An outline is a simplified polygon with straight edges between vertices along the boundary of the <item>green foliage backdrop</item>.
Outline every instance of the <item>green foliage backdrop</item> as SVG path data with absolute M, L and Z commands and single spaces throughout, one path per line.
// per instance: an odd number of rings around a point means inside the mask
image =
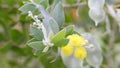
M 37 44 L 40 44 L 40 42 L 34 42 L 34 47 L 33 46 L 31 42 L 29 45 L 29 42 L 34 41 L 37 41 L 31 36 L 33 35 L 37 36 L 34 38 L 38 38 L 37 40 L 42 40 L 40 35 L 42 35 L 42 33 L 39 33 L 39 29 L 38 31 L 35 26 L 30 25 L 33 21 L 27 14 L 23 14 L 24 13 L 28 13 L 29 9 L 30 10 L 34 13 L 32 14 L 38 14 L 39 12 L 35 7 L 34 9 L 34 5 L 29 4 L 25 5 L 31 7 L 28 9 L 27 7 L 26 10 L 22 13 L 22 12 L 18 10 L 23 4 L 23 2 L 29 1 L 27 0 L 0 0 L 0 68 L 66 68 L 66 67 L 63 62 L 63 61 L 60 56 L 56 55 L 56 48 L 51 49 L 46 53 L 45 54 L 40 51 L 36 51 L 33 55 L 33 51 L 34 51 L 31 47 L 35 48 L 36 49 L 38 48 Z M 66 44 L 68 40 L 62 38 L 62 37 L 64 33 L 64 29 L 62 28 L 66 27 L 65 30 L 68 31 L 66 35 L 69 35 L 70 31 L 73 31 L 72 27 L 74 27 L 71 25 L 75 25 L 75 29 L 76 33 L 83 33 L 87 32 L 92 34 L 95 39 L 96 37 L 97 42 L 100 46 L 102 51 L 103 61 L 100 68 L 119 68 L 120 66 L 120 41 L 120 25 L 118 25 L 120 22 L 116 21 L 108 12 L 106 5 L 105 4 L 105 8 L 104 8 L 109 20 L 107 20 L 111 23 L 107 24 L 103 21 L 97 26 L 95 26 L 94 22 L 89 16 L 89 6 L 85 3 L 89 1 L 87 0 L 63 0 L 63 2 L 66 1 L 66 4 L 62 4 L 64 8 L 64 12 L 65 16 L 66 17 L 62 16 L 63 11 L 61 9 L 63 8 L 59 6 L 54 6 L 57 4 L 52 2 L 54 2 L 54 0 L 47 0 L 50 2 L 47 2 L 44 0 L 43 1 L 41 4 L 46 8 L 48 7 L 47 3 L 51 4 L 49 5 L 54 4 L 53 5 L 55 9 L 51 12 L 51 15 L 53 15 L 53 18 L 57 21 L 59 26 L 60 26 L 60 30 L 63 29 L 61 35 L 60 33 L 57 35 L 61 36 L 60 38 L 58 37 L 54 38 L 52 41 L 59 45 L 55 45 L 58 46 L 59 46 L 62 44 Z M 112 3 L 115 8 L 120 9 L 120 1 L 118 0 L 106 0 L 107 5 Z M 62 41 L 66 41 L 65 43 L 56 43 L 57 40 L 58 41 Z M 30 32 L 34 34 L 29 34 L 31 29 L 32 30 L 34 31 Z M 54 8 L 49 9 L 50 8 L 46 9 L 49 11 Z M 80 4 L 77 4 L 77 1 L 80 1 Z M 53 29 L 56 28 L 57 25 L 54 26 Z M 92 68 L 92 66 L 88 66 L 88 68 Z M 55 30 L 56 34 L 59 31 Z M 28 46 L 26 46 L 28 42 L 29 46 L 30 45 L 30 47 Z M 39 2 L 39 0 L 34 0 L 37 2 Z M 65 26 L 70 25 L 72 26 L 67 27 Z M 60 0 L 55 0 L 55 2 L 59 1 Z M 55 17 L 55 14 L 59 14 L 57 15 Z M 58 22 L 63 22 L 65 23 L 60 23 Z M 68 28 L 71 27 L 71 29 Z M 77 16 L 76 14 L 77 12 Z M 29 28 L 30 26 L 30 30 Z

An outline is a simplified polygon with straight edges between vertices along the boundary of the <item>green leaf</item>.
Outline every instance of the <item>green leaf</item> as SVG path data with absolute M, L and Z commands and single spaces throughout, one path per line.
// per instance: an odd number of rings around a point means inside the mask
M 31 32 L 35 39 L 40 40 L 38 41 L 42 41 L 43 37 L 43 35 L 42 31 L 35 26 L 31 25 L 30 24 L 30 28 Z
M 73 17 L 71 13 L 72 13 L 70 9 L 66 11 L 65 14 L 65 21 L 66 23 L 70 23 L 74 21 Z
M 35 41 L 39 41 L 34 38 L 33 38 L 29 40 L 29 42 L 28 40 L 26 44 L 28 44 Z
M 62 47 L 63 46 L 67 45 L 67 44 L 69 41 L 69 39 L 62 39 L 62 40 L 56 43 L 55 44 L 54 46 Z
M 65 21 L 64 10 L 62 6 L 61 2 L 57 3 L 57 4 L 53 10 L 51 14 L 52 16 L 56 21 L 60 27 L 62 26 Z
M 54 37 L 54 33 L 52 32 L 50 32 L 48 36 L 49 39 L 52 39 Z
M 25 39 L 23 34 L 19 31 L 15 29 L 13 29 L 10 31 L 10 35 L 12 40 L 13 41 L 17 43 L 22 43 L 24 40 Z
M 27 3 L 25 4 L 21 7 L 18 9 L 23 12 L 21 13 L 28 13 L 28 11 L 32 11 L 33 12 L 37 10 L 37 8 L 35 7 L 36 6 L 30 3 Z
M 52 42 L 55 43 L 56 43 L 62 40 L 62 38 L 63 40 L 66 34 L 66 30 L 64 29 L 62 30 L 55 35 L 52 39 Z
M 42 41 L 34 41 L 36 42 L 32 42 L 28 44 L 27 45 L 32 48 L 36 50 L 38 50 L 42 51 L 43 50 L 45 46 L 44 46 Z
M 66 27 L 65 26 L 66 32 L 66 36 L 72 34 L 74 31 L 74 25 L 70 25 Z

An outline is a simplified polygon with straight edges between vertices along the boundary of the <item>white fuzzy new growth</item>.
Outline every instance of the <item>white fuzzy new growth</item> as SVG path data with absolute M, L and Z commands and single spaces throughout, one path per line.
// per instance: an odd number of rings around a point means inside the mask
M 49 37 L 47 35 L 46 29 L 43 24 L 43 22 L 42 24 L 40 20 L 39 20 L 37 15 L 33 16 L 32 12 L 30 10 L 28 13 L 28 17 L 29 16 L 36 22 L 33 22 L 33 25 L 36 26 L 36 24 L 38 28 L 42 30 L 44 36 L 43 43 L 46 47 L 43 49 L 43 52 L 47 52 L 49 48 L 49 47 L 53 46 L 53 43 L 51 43 Z

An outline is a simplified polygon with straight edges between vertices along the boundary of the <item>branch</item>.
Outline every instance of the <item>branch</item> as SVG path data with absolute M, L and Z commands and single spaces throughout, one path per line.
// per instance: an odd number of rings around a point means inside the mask
M 78 3 L 70 5 L 71 4 L 67 4 L 65 3 L 64 2 L 63 7 L 68 8 L 76 7 L 81 6 L 83 6 L 87 4 L 86 2 L 81 2 L 83 3 L 78 2 Z

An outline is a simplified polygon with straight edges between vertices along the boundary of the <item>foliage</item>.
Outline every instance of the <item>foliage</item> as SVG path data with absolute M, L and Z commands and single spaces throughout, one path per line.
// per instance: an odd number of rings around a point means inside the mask
M 120 19 L 119 21 L 120 15 L 120 1 L 118 0 L 65 0 L 11 0 L 1 0 L 0 3 L 0 56 L 0 68 L 57 68 L 64 68 L 69 67 L 73 68 L 77 66 L 78 65 L 82 66 L 82 64 L 84 68 L 90 68 L 94 67 L 99 68 L 119 68 L 120 66 L 119 55 L 120 55 L 119 51 L 120 45 Z M 72 34 L 77 34 L 85 38 L 88 42 L 85 47 L 87 51 L 87 56 L 85 60 L 77 60 L 76 58 L 66 57 L 63 58 L 64 55 L 61 54 L 60 48 L 63 47 L 68 44 L 70 40 L 66 38 L 70 35 L 74 35 Z

